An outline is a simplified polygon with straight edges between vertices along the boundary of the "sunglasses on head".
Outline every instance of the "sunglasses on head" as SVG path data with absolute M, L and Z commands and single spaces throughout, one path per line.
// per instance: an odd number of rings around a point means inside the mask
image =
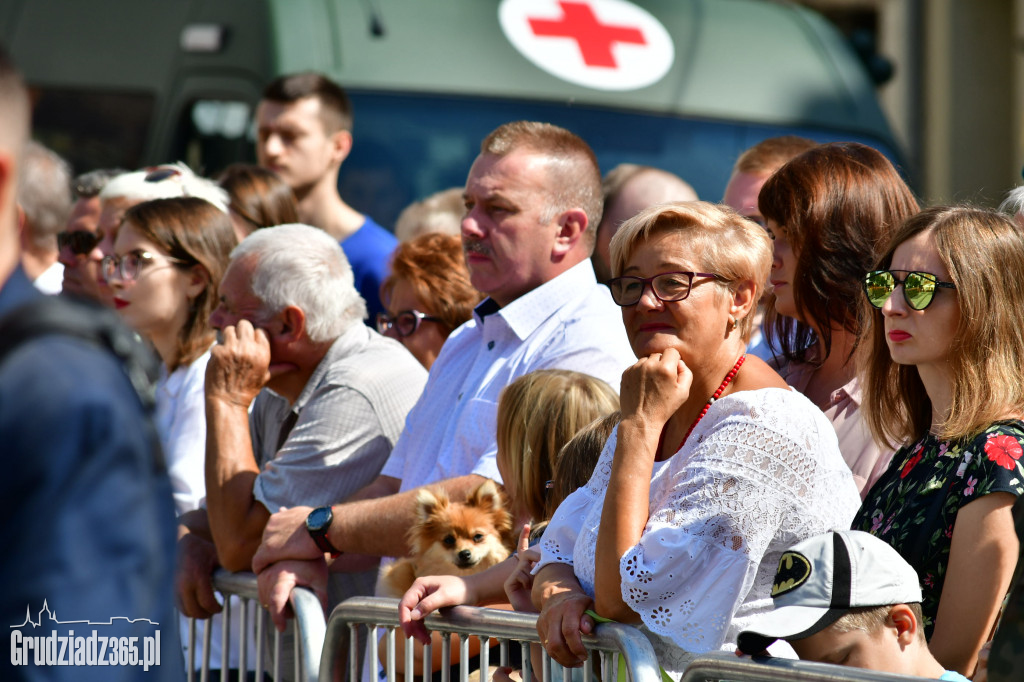
M 148 182 L 156 183 L 182 174 L 181 170 L 172 166 L 155 166 L 144 169 L 147 173 L 143 181 Z
M 63 249 L 66 245 L 74 255 L 88 255 L 99 243 L 103 237 L 102 231 L 92 232 L 81 230 L 69 232 L 65 231 L 57 234 L 58 248 Z
M 951 282 L 939 281 L 935 275 L 925 272 L 897 270 L 879 270 L 866 273 L 863 283 L 864 293 L 873 307 L 881 309 L 892 294 L 897 286 L 902 285 L 904 299 L 909 307 L 915 310 L 923 310 L 930 305 L 938 288 L 956 289 L 956 285 Z M 906 273 L 901 280 L 896 273 Z

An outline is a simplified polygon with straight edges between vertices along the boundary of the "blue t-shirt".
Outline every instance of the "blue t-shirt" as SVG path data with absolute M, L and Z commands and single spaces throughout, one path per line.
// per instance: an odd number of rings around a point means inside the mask
M 950 671 L 946 670 L 940 677 L 939 680 L 950 682 L 971 682 L 968 678 L 959 673 L 955 671 Z
M 10 627 L 11 654 L 0 657 L 0 680 L 133 680 L 143 674 L 143 658 L 154 664 L 159 641 L 159 666 L 149 668 L 146 680 L 182 680 L 184 675 L 173 596 L 175 548 L 175 518 L 170 486 L 152 430 L 146 427 L 147 413 L 116 357 L 90 342 L 64 335 L 54 334 L 32 338 L 12 349 L 0 363 L 0 452 L 4 456 L 0 492 L 4 507 L 0 536 L 3 558 L 0 562 L 0 620 Z M 18 268 L 0 288 L 0 317 L 42 296 Z M 26 639 L 52 636 L 59 639 L 53 661 L 38 657 Z M 81 647 L 93 633 L 97 636 L 91 653 Z M 109 665 L 96 666 L 95 658 L 102 657 Z
M 375 326 L 376 314 L 384 310 L 379 293 L 381 284 L 389 273 L 391 256 L 398 243 L 394 235 L 367 216 L 362 226 L 354 233 L 339 243 L 351 265 L 354 274 L 355 286 L 366 302 L 369 326 Z

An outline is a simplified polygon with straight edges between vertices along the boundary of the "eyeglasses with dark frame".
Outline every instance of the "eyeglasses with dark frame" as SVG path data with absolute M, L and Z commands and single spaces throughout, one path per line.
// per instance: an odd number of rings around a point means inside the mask
M 870 304 L 880 310 L 898 286 L 902 285 L 904 299 L 910 308 L 918 311 L 926 309 L 932 303 L 937 288 L 956 289 L 956 285 L 951 282 L 940 281 L 934 274 L 918 271 L 894 270 L 879 270 L 866 273 L 863 283 L 863 289 Z M 895 273 L 906 273 L 902 280 Z
M 88 255 L 99 243 L 103 237 L 103 233 L 100 229 L 96 233 L 85 230 L 78 230 L 74 231 L 65 231 L 58 233 L 57 240 L 59 249 L 63 249 L 66 245 L 74 255 Z
M 393 329 L 399 338 L 405 338 L 415 333 L 422 321 L 443 322 L 440 318 L 428 315 L 417 310 L 412 309 L 400 311 L 393 316 L 383 312 L 377 314 L 376 323 L 377 330 L 383 335 L 389 330 Z
M 186 261 L 168 256 L 159 255 L 144 251 L 134 251 L 119 257 L 111 255 L 105 256 L 101 261 L 101 270 L 104 277 L 108 280 L 112 279 L 115 275 L 119 275 L 119 279 L 126 282 L 132 282 L 136 280 L 144 264 L 154 263 L 163 260 L 175 265 L 187 265 Z
M 729 281 L 719 274 L 683 271 L 674 271 L 657 274 L 651 277 L 644 278 L 633 276 L 623 276 L 611 279 L 608 283 L 613 300 L 617 305 L 624 307 L 637 304 L 642 297 L 645 289 L 649 284 L 655 297 L 662 302 L 676 302 L 686 299 L 691 291 L 694 277 L 705 277 L 724 282 Z

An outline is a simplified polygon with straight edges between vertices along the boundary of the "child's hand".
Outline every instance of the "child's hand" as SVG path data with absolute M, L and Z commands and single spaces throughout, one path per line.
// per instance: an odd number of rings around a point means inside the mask
M 518 560 L 517 564 L 511 575 L 505 580 L 504 589 L 510 603 L 516 611 L 527 612 L 537 612 L 532 603 L 531 594 L 533 583 L 532 569 L 540 558 L 540 554 L 534 550 L 529 549 L 530 524 L 528 523 L 523 526 L 518 544 L 517 556 Z
M 430 643 L 430 636 L 423 624 L 423 620 L 434 610 L 444 607 L 477 603 L 477 599 L 467 582 L 459 576 L 425 576 L 416 579 L 399 603 L 399 612 L 400 624 L 406 637 L 413 638 L 424 644 Z

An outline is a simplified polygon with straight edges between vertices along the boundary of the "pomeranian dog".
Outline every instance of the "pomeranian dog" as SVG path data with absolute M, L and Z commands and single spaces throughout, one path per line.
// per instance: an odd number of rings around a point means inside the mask
M 464 503 L 451 502 L 444 490 L 423 488 L 418 494 L 416 501 L 417 521 L 410 529 L 408 536 L 413 556 L 398 560 L 382 570 L 377 589 L 378 595 L 400 598 L 408 589 L 417 577 L 427 575 L 467 575 L 484 570 L 504 560 L 510 555 L 512 519 L 496 483 L 488 479 L 475 489 Z

